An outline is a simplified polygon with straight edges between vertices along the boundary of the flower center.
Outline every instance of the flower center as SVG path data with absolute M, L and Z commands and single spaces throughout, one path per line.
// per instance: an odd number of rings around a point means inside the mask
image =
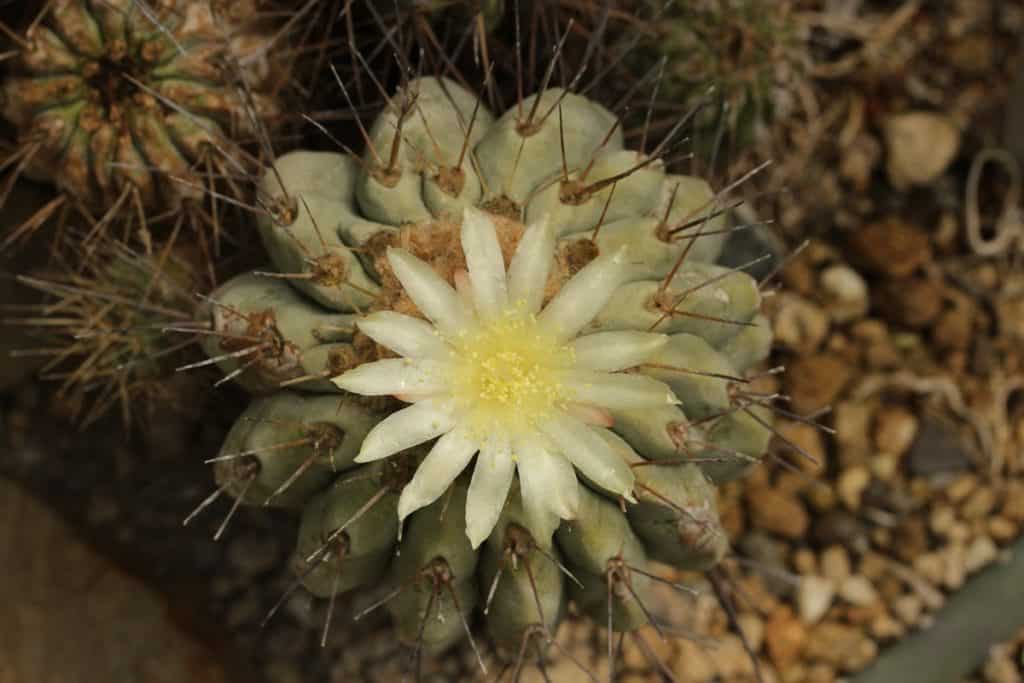
M 563 372 L 574 365 L 574 355 L 571 348 L 559 342 L 541 328 L 535 317 L 512 307 L 502 315 L 462 334 L 452 342 L 455 349 L 452 384 L 452 393 L 471 430 L 482 435 L 492 433 L 500 426 L 512 433 L 525 429 L 534 430 L 537 424 L 572 399 L 571 392 L 561 381 Z

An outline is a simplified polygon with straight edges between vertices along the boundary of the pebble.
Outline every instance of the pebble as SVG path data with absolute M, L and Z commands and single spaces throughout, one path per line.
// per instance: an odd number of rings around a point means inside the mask
M 848 551 L 842 546 L 834 545 L 827 548 L 822 552 L 819 563 L 820 565 L 822 576 L 834 582 L 838 585 L 844 580 L 851 575 L 851 563 Z
M 827 315 L 819 306 L 796 294 L 785 292 L 778 295 L 773 318 L 774 339 L 777 344 L 802 354 L 809 354 L 814 352 L 822 345 L 829 331 L 829 320 Z
M 867 467 L 859 465 L 845 470 L 841 474 L 836 484 L 838 495 L 840 499 L 849 510 L 855 511 L 860 508 L 862 496 L 871 480 L 871 474 Z
M 780 606 L 771 615 L 765 627 L 765 645 L 769 656 L 774 665 L 781 670 L 788 669 L 800 654 L 805 644 L 807 633 L 804 623 L 796 617 L 791 608 L 787 606 Z
M 962 545 L 958 543 L 950 543 L 942 552 L 945 569 L 942 582 L 944 586 L 950 589 L 958 589 L 963 585 L 966 578 L 967 566 L 966 548 Z
M 869 269 L 896 278 L 908 276 L 933 259 L 930 236 L 919 228 L 895 217 L 891 217 L 882 221 L 864 225 L 854 234 L 850 245 L 855 256 Z
M 739 614 L 737 620 L 739 627 L 753 652 L 759 652 L 764 641 L 765 625 L 761 618 L 751 613 Z
M 1009 542 L 1015 539 L 1019 532 L 1019 526 L 1015 523 L 1004 517 L 1000 516 L 991 517 L 987 522 L 988 532 L 995 541 L 1003 543 Z
M 852 370 L 848 364 L 835 354 L 823 353 L 814 355 L 801 357 L 789 365 L 785 377 L 786 392 L 791 398 L 792 409 L 799 414 L 809 414 L 833 404 L 852 376 Z
M 968 573 L 975 573 L 996 560 L 998 556 L 998 549 L 994 541 L 990 538 L 986 536 L 979 536 L 973 540 L 967 548 L 965 558 L 965 568 Z
M 812 629 L 808 638 L 805 652 L 808 657 L 831 665 L 843 671 L 852 672 L 860 670 L 877 656 L 878 646 L 858 628 L 831 621 L 819 624 Z
M 907 455 L 907 466 L 911 476 L 927 476 L 947 472 L 961 472 L 971 468 L 971 460 L 958 435 L 945 423 L 938 420 L 926 418 L 922 421 L 916 437 Z M 1024 501 L 1020 509 L 1024 515 Z
M 927 185 L 943 173 L 955 157 L 959 148 L 961 133 L 951 117 L 943 113 L 926 111 L 912 111 L 888 116 L 882 125 L 887 158 L 886 168 L 890 181 L 894 187 L 901 190 L 913 185 Z
M 775 570 L 786 571 L 786 559 L 789 551 L 784 543 L 762 531 L 754 530 L 744 536 L 739 543 L 739 550 L 747 557 L 757 562 L 770 571 L 763 572 L 763 578 L 768 589 L 779 595 L 788 595 L 792 590 L 792 585 L 776 574 Z
M 957 503 L 965 499 L 974 491 L 978 484 L 978 480 L 976 476 L 972 474 L 965 474 L 960 476 L 951 483 L 945 489 L 946 498 L 955 503 Z
M 869 306 L 869 294 L 867 285 L 863 277 L 854 269 L 846 265 L 834 265 L 823 270 L 820 277 L 820 281 L 826 297 L 828 313 L 833 320 L 840 323 L 848 322 L 862 317 L 867 313 Z
M 730 679 L 753 675 L 754 671 L 753 663 L 746 651 L 740 638 L 734 634 L 730 633 L 719 638 L 712 654 L 712 658 L 719 676 Z
M 834 509 L 816 518 L 813 524 L 811 533 L 816 541 L 823 545 L 842 544 L 854 551 L 861 552 L 868 548 L 868 535 L 864 523 L 855 516 L 841 509 Z
M 942 285 L 933 279 L 924 277 L 914 276 L 892 280 L 886 283 L 876 293 L 879 309 L 886 318 L 896 325 L 918 329 L 925 328 L 937 318 L 942 311 L 944 298 Z
M 672 670 L 682 676 L 687 683 L 709 683 L 716 677 L 716 670 L 715 665 L 707 649 L 692 641 L 683 639 L 679 641 L 678 653 L 674 660 Z M 564 680 L 573 680 L 570 676 L 574 677 L 578 676 L 579 668 L 568 668 L 571 664 L 566 657 L 561 659 L 566 660 L 566 672 L 567 676 Z M 563 680 L 557 677 L 551 680 Z
M 878 594 L 871 582 L 865 577 L 858 575 L 851 575 L 839 584 L 838 592 L 840 597 L 852 605 L 864 607 L 874 604 L 878 599 Z
M 981 519 L 988 516 L 995 507 L 996 503 L 996 496 L 994 491 L 991 487 L 985 486 L 974 491 L 966 500 L 961 507 L 960 511 L 962 516 L 967 520 L 974 520 Z
M 805 535 L 810 523 L 809 516 L 800 500 L 792 496 L 785 495 L 770 487 L 757 487 L 747 493 L 750 518 L 754 526 L 787 538 L 798 539 Z
M 800 617 L 805 624 L 814 624 L 821 620 L 831 606 L 836 593 L 835 583 L 823 577 L 812 575 L 801 576 L 797 594 L 797 601 Z
M 932 532 L 940 536 L 947 536 L 957 521 L 955 511 L 950 505 L 942 503 L 936 503 L 931 511 L 929 515 L 929 526 Z
M 912 564 L 915 571 L 923 578 L 930 583 L 937 585 L 942 583 L 945 572 L 945 564 L 943 556 L 937 552 L 932 552 L 919 555 L 913 559 Z
M 899 597 L 892 602 L 892 609 L 894 614 L 907 626 L 914 626 L 923 613 L 924 606 L 922 600 L 917 596 L 912 594 L 908 594 Z
M 871 622 L 868 629 L 870 634 L 875 638 L 879 640 L 889 640 L 901 638 L 906 632 L 906 627 L 891 615 L 886 612 L 875 617 Z
M 901 406 L 885 406 L 875 414 L 873 438 L 876 448 L 885 453 L 902 456 L 909 450 L 916 436 L 919 423 L 917 417 L 906 408 Z
M 799 454 L 793 459 L 796 464 L 804 470 L 817 472 L 825 468 L 826 462 L 826 449 L 824 436 L 821 430 L 813 425 L 796 421 L 780 421 L 776 423 L 775 428 L 781 438 L 793 443 L 815 461 L 811 463 L 807 458 Z
M 1015 522 L 1024 522 L 1024 482 L 1013 482 L 1008 485 L 1001 510 L 1001 514 L 1008 519 Z

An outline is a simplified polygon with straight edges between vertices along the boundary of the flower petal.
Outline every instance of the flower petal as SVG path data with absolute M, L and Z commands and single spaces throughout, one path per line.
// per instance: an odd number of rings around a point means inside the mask
M 431 324 L 422 319 L 386 310 L 373 313 L 359 320 L 356 324 L 360 330 L 376 342 L 404 357 L 415 358 L 444 358 L 451 350 Z
M 478 442 L 469 438 L 464 429 L 456 428 L 443 435 L 436 443 L 417 469 L 411 481 L 405 486 L 400 495 L 398 505 L 398 513 L 400 521 L 416 510 L 432 503 L 444 493 L 455 479 L 464 469 L 478 449 Z
M 373 427 L 364 439 L 359 454 L 354 461 L 358 463 L 369 462 L 387 457 L 398 452 L 425 442 L 449 431 L 455 426 L 455 420 L 449 404 L 433 399 L 419 402 L 395 412 Z
M 595 484 L 614 494 L 622 496 L 635 503 L 632 491 L 635 478 L 631 469 L 596 432 L 596 428 L 590 427 L 568 416 L 563 416 L 545 423 L 543 430 L 552 440 L 566 458 L 585 476 Z
M 441 392 L 449 387 L 449 364 L 441 361 L 398 358 L 381 360 L 362 364 L 333 379 L 333 383 L 341 389 L 365 396 L 375 396 L 401 394 L 421 395 Z
M 554 260 L 555 244 L 555 234 L 547 215 L 528 225 L 512 258 L 508 273 L 508 299 L 515 305 L 521 305 L 526 313 L 535 313 L 540 310 L 548 277 Z
M 468 491 L 466 510 L 466 531 L 473 548 L 477 548 L 491 533 L 504 506 L 515 472 L 515 464 L 511 455 L 511 447 L 507 439 L 497 439 L 492 437 L 481 445 Z
M 646 332 L 630 331 L 610 331 L 595 333 L 577 338 L 571 344 L 574 354 L 576 366 L 582 369 L 615 372 L 638 365 L 649 360 L 651 356 L 666 345 L 669 339 L 667 335 Z
M 454 289 L 437 274 L 429 265 L 406 250 L 399 248 L 388 248 L 387 258 L 396 276 L 410 298 L 424 316 L 433 322 L 442 334 L 452 336 L 464 329 L 469 321 L 469 316 Z
M 573 467 L 562 455 L 551 452 L 538 438 L 518 440 L 514 453 L 519 475 L 521 501 L 533 536 L 540 544 L 549 545 L 552 535 L 562 519 L 575 519 L 579 504 L 579 487 Z
M 561 289 L 538 316 L 539 320 L 560 339 L 567 340 L 576 336 L 605 306 L 614 292 L 628 277 L 627 249 L 625 245 L 612 254 L 599 256 L 588 264 L 564 284 Z
M 564 372 L 562 383 L 572 392 L 574 401 L 590 404 L 612 410 L 628 410 L 660 407 L 666 405 L 675 405 L 680 403 L 668 385 L 656 379 L 642 375 L 634 374 L 598 372 L 582 370 Z
M 496 317 L 507 307 L 508 301 L 504 260 L 493 221 L 486 213 L 471 207 L 465 207 L 461 232 L 461 242 L 472 287 L 473 303 L 479 318 L 490 319 Z

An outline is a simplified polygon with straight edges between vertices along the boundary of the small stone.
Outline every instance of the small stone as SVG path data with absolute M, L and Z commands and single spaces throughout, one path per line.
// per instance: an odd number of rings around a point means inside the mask
M 948 115 L 939 112 L 913 111 L 890 116 L 884 121 L 883 130 L 887 157 L 886 168 L 891 184 L 900 191 L 912 185 L 927 185 L 943 173 L 955 157 L 959 148 L 961 134 L 959 128 Z
M 851 243 L 852 252 L 865 266 L 874 271 L 896 278 L 908 276 L 933 259 L 929 235 L 919 228 L 896 218 L 890 218 L 883 221 L 865 225 L 854 234 Z
M 911 446 L 917 433 L 918 427 L 918 419 L 913 413 L 901 406 L 888 406 L 883 408 L 875 415 L 874 428 L 874 443 L 880 451 L 898 456 L 905 454 Z
M 933 419 L 926 419 L 922 421 L 916 437 L 907 455 L 907 465 L 911 476 L 927 476 L 939 473 L 967 471 L 971 466 L 971 460 L 959 437 L 946 423 Z M 1024 501 L 1020 509 L 1024 515 Z
M 771 488 L 765 487 L 758 487 L 747 492 L 747 498 L 751 522 L 756 527 L 777 534 L 786 538 L 797 539 L 805 534 L 810 523 L 809 517 L 800 500 L 792 496 L 785 495 Z
M 708 650 L 692 641 L 683 639 L 679 641 L 678 652 L 675 658 L 672 670 L 680 675 L 682 680 L 688 683 L 709 683 L 716 677 L 716 669 Z M 568 665 L 566 669 L 566 678 L 555 677 L 550 680 L 574 680 L 578 675 L 578 668 L 569 668 L 573 663 L 566 658 L 561 658 Z
M 877 304 L 884 317 L 896 325 L 919 329 L 926 327 L 940 315 L 943 304 L 943 286 L 932 278 L 912 276 L 893 280 L 884 284 L 876 294 Z
M 799 586 L 797 590 L 797 600 L 800 616 L 804 623 L 813 624 L 819 621 L 827 612 L 832 603 L 835 596 L 835 586 L 833 582 L 822 577 L 811 575 L 801 577 Z
M 812 534 L 816 541 L 823 545 L 842 544 L 855 551 L 860 552 L 868 548 L 868 535 L 863 522 L 854 515 L 841 509 L 835 509 L 815 519 L 812 529 Z
M 956 516 L 954 508 L 947 504 L 941 503 L 937 503 L 934 507 L 929 515 L 929 526 L 932 532 L 940 536 L 947 536 L 956 523 Z
M 902 561 L 913 561 L 913 559 L 926 551 L 929 545 L 929 538 L 926 523 L 921 517 L 911 516 L 904 519 L 894 530 L 895 553 Z
M 827 664 L 822 663 L 818 663 L 811 666 L 808 670 L 803 683 L 834 683 L 837 678 L 837 674 L 835 668 Z
M 930 583 L 935 584 L 940 584 L 943 580 L 945 569 L 944 558 L 939 553 L 933 552 L 921 554 L 913 559 L 913 568 L 920 576 Z
M 876 602 L 878 598 L 878 594 L 874 587 L 869 580 L 862 576 L 858 575 L 853 575 L 846 578 L 839 586 L 838 595 L 852 605 L 863 607 L 869 606 Z
M 807 548 L 799 548 L 794 553 L 792 557 L 792 563 L 794 568 L 798 574 L 813 574 L 817 573 L 817 559 L 813 551 Z
M 968 573 L 975 573 L 996 560 L 998 556 L 998 549 L 994 541 L 990 538 L 986 536 L 979 536 L 967 547 L 965 559 L 965 566 Z
M 891 482 L 896 478 L 899 472 L 899 461 L 897 456 L 887 453 L 882 453 L 870 459 L 869 465 L 871 472 L 874 478 L 884 482 Z
M 988 532 L 995 541 L 1002 543 L 1006 543 L 1015 539 L 1019 532 L 1019 528 L 1017 524 L 1002 516 L 996 516 L 991 518 L 987 522 Z
M 976 488 L 978 484 L 978 480 L 976 476 L 972 474 L 966 474 L 959 477 L 945 488 L 946 497 L 951 501 L 955 503 L 959 502 L 967 498 Z
M 781 606 L 772 613 L 765 627 L 765 644 L 770 659 L 779 670 L 785 670 L 794 662 L 801 652 L 805 642 L 807 633 L 804 625 L 795 615 L 789 606 Z
M 942 582 L 944 586 L 950 589 L 957 589 L 961 587 L 966 579 L 967 565 L 966 547 L 958 543 L 952 543 L 942 552 L 945 569 Z
M 1024 482 L 1012 482 L 1008 484 L 1001 511 L 1001 515 L 1014 522 L 1024 522 Z
M 718 639 L 716 646 L 711 653 L 718 674 L 724 678 L 733 679 L 745 676 L 751 676 L 754 672 L 753 662 L 747 653 L 740 638 L 734 634 L 728 633 Z
M 812 629 L 808 637 L 805 653 L 808 658 L 829 664 L 845 672 L 854 672 L 860 670 L 873 660 L 877 654 L 877 645 L 866 636 L 860 629 L 835 622 L 823 622 Z
M 921 600 L 918 596 L 911 594 L 907 594 L 897 598 L 892 603 L 892 608 L 895 615 L 907 626 L 914 626 L 923 613 L 924 606 Z
M 977 520 L 988 516 L 995 507 L 996 503 L 996 496 L 994 491 L 991 487 L 985 486 L 974 491 L 963 504 L 960 509 L 961 515 L 967 520 Z
M 865 466 L 855 466 L 841 473 L 836 485 L 840 500 L 851 510 L 855 511 L 860 508 L 862 496 L 871 480 L 871 473 Z
M 876 552 L 868 551 L 862 556 L 857 569 L 858 573 L 864 576 L 873 582 L 878 580 L 887 573 L 888 563 L 886 557 Z
M 858 272 L 846 265 L 835 265 L 827 268 L 821 273 L 820 281 L 826 297 L 827 310 L 832 319 L 840 323 L 848 322 L 862 317 L 867 313 L 869 306 L 868 288 L 864 279 Z
M 781 293 L 775 303 L 773 321 L 774 339 L 776 344 L 802 354 L 814 353 L 825 340 L 829 329 L 829 320 L 827 315 L 820 307 L 798 295 L 790 293 Z
M 784 579 L 776 572 L 786 572 L 786 558 L 788 551 L 785 544 L 762 531 L 755 530 L 746 534 L 739 542 L 739 550 L 747 557 L 757 562 L 769 570 L 764 576 L 766 587 L 771 591 L 779 595 L 788 595 L 792 590 L 792 584 Z
M 905 626 L 888 613 L 884 613 L 875 617 L 869 624 L 869 631 L 873 638 L 880 640 L 891 640 L 901 638 L 906 632 Z
M 827 548 L 822 552 L 819 563 L 823 577 L 828 579 L 834 582 L 838 585 L 844 580 L 851 575 L 851 564 L 848 551 L 842 546 L 834 545 Z
M 791 397 L 793 410 L 799 414 L 809 414 L 829 406 L 834 402 L 851 378 L 852 371 L 849 365 L 837 355 L 826 353 L 799 358 L 789 366 L 785 376 L 786 393 Z
M 986 683 L 1021 683 L 1022 677 L 1013 660 L 1012 646 L 1008 644 L 1002 644 L 991 647 L 989 658 L 984 665 L 983 672 Z
M 826 452 L 825 441 L 821 430 L 813 425 L 802 422 L 779 420 L 774 426 L 781 439 L 790 442 L 801 449 L 804 452 L 793 459 L 804 471 L 815 472 L 824 469 L 826 462 Z M 814 462 L 810 461 L 804 454 L 810 457 Z
M 740 629 L 748 643 L 752 651 L 757 652 L 760 650 L 764 639 L 765 626 L 761 618 L 754 614 L 748 613 L 738 615 L 737 620 Z
M 962 304 L 953 307 L 943 312 L 935 322 L 932 333 L 932 337 L 937 347 L 941 349 L 956 350 L 964 350 L 969 347 L 974 336 L 974 323 L 976 316 L 976 311 L 970 305 Z

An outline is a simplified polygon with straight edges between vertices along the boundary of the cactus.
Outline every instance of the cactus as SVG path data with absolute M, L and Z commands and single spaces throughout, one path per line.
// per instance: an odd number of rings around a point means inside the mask
M 260 232 L 273 267 L 236 277 L 213 292 L 203 314 L 211 332 L 200 341 L 224 374 L 258 395 L 215 459 L 219 490 L 247 504 L 271 504 L 302 513 L 293 564 L 301 580 L 317 597 L 384 583 L 399 637 L 420 652 L 438 653 L 470 632 L 470 614 L 479 607 L 498 653 L 514 658 L 534 636 L 547 640 L 574 602 L 580 612 L 620 632 L 648 623 L 653 561 L 700 571 L 716 565 L 728 547 L 716 510 L 715 484 L 737 477 L 763 455 L 769 434 L 768 417 L 743 390 L 745 371 L 766 358 L 772 337 L 761 316 L 758 284 L 744 272 L 715 265 L 727 231 L 715 195 L 705 181 L 668 172 L 659 157 L 627 150 L 617 117 L 596 102 L 560 89 L 542 91 L 496 117 L 471 93 L 441 77 L 406 82 L 369 129 L 364 157 L 298 150 L 279 158 L 262 182 Z
M 101 417 L 110 407 L 119 406 L 126 427 L 136 418 L 149 418 L 158 405 L 177 402 L 172 398 L 198 390 L 185 374 L 172 379 L 173 370 L 186 356 L 186 349 L 194 348 L 195 318 L 198 305 L 193 293 L 208 286 L 203 261 L 196 250 L 172 244 L 130 246 L 108 237 L 96 242 L 93 252 L 62 254 L 58 266 L 38 275 L 17 275 L 18 282 L 48 296 L 43 303 L 30 305 L 25 316 L 7 320 L 25 326 L 42 338 L 38 347 L 14 352 L 45 357 L 47 361 L 40 373 L 42 378 L 60 382 L 58 397 L 66 401 L 74 418 L 84 426 Z

